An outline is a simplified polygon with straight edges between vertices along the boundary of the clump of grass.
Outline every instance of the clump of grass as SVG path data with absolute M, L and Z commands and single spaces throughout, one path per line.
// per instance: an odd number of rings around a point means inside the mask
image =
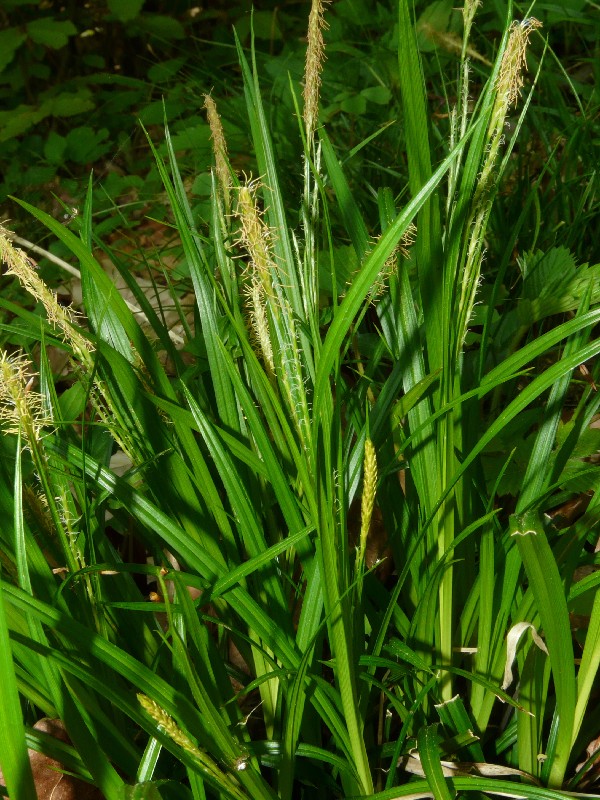
M 496 350 L 491 343 L 510 317 L 491 302 L 482 280 L 483 245 L 514 140 L 503 142 L 504 124 L 523 91 L 526 48 L 537 21 L 509 22 L 475 112 L 470 111 L 469 37 L 478 4 L 467 4 L 448 154 L 434 166 L 427 133 L 430 128 L 416 33 L 405 1 L 399 3 L 398 52 L 410 196 L 399 211 L 389 186 L 376 187 L 379 227 L 371 231 L 318 116 L 327 5 L 315 0 L 310 12 L 302 123 L 304 189 L 297 201 L 280 190 L 280 163 L 273 145 L 255 66 L 237 46 L 260 180 L 248 181 L 232 170 L 215 98 L 204 97 L 215 153 L 211 221 L 200 232 L 188 201 L 167 127 L 165 162 L 153 148 L 188 266 L 197 306 L 193 327 L 183 318 L 188 361 L 176 350 L 160 316 L 140 291 L 136 296 L 153 330 L 150 341 L 93 256 L 90 190 L 79 236 L 23 202 L 80 260 L 87 323 L 64 310 L 7 238 L 0 240 L 4 260 L 46 311 L 48 325 L 21 315 L 32 341 L 51 336 L 76 365 L 68 390 L 58 392 L 43 349 L 39 358 L 40 393 L 27 395 L 29 358 L 5 355 L 3 401 L 8 433 L 36 443 L 39 459 L 13 447 L 14 483 L 0 485 L 14 522 L 1 533 L 3 566 L 0 600 L 0 638 L 12 651 L 0 661 L 19 742 L 0 737 L 0 759 L 11 794 L 26 767 L 21 698 L 27 725 L 41 712 L 63 719 L 73 744 L 70 767 L 115 800 L 131 789 L 177 798 L 450 797 L 475 793 L 556 800 L 584 787 L 590 768 L 574 768 L 595 733 L 590 704 L 599 668 L 597 572 L 574 583 L 575 568 L 596 562 L 590 552 L 597 520 L 596 467 L 589 465 L 589 426 L 600 405 L 592 386 L 575 386 L 572 371 L 600 351 L 592 332 L 600 319 L 599 298 L 586 282 L 572 283 L 571 318 L 550 320 L 526 344 L 503 334 Z M 530 435 L 520 489 L 509 503 L 500 489 L 515 456 L 494 449 L 506 439 L 517 452 L 524 429 Z M 582 486 L 591 493 L 589 506 L 565 534 L 545 515 Z M 22 485 L 34 486 L 50 509 L 43 524 L 23 507 Z M 575 636 L 582 657 L 577 670 L 569 614 L 578 607 L 590 620 Z M 389 571 L 365 570 L 365 551 L 379 541 Z M 119 447 L 131 462 L 124 476 L 110 468 Z M 518 691 L 504 681 L 507 658 L 519 676 Z M 515 641 L 511 631 L 529 629 L 537 634 Z M 487 303 L 484 333 L 476 302 Z

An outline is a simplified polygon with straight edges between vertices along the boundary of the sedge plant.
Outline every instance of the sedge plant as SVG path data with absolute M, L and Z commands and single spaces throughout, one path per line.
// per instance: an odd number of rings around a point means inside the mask
M 91 183 L 77 234 L 21 201 L 79 260 L 85 317 L 63 308 L 4 228 L 0 233 L 1 259 L 44 311 L 42 316 L 11 306 L 15 330 L 26 332 L 28 354 L 3 353 L 0 393 L 4 426 L 1 502 L 11 513 L 1 533 L 0 666 L 7 696 L 1 714 L 0 763 L 10 798 L 36 797 L 25 745 L 45 751 L 49 745 L 31 726 L 40 715 L 62 719 L 72 744 L 57 748 L 65 770 L 95 785 L 105 798 L 410 798 L 591 796 L 596 715 L 592 705 L 600 663 L 597 571 L 575 581 L 576 569 L 591 566 L 597 516 L 596 467 L 586 462 L 590 426 L 600 403 L 592 384 L 574 388 L 573 371 L 600 351 L 594 332 L 600 317 L 593 267 L 572 278 L 566 317 L 550 317 L 527 338 L 493 337 L 503 326 L 493 302 L 478 309 L 484 280 L 498 297 L 519 232 L 510 233 L 504 249 L 485 256 L 491 215 L 537 77 L 526 72 L 528 46 L 543 47 L 537 19 L 508 20 L 486 84 L 473 108 L 468 45 L 478 3 L 467 0 L 446 154 L 434 164 L 424 80 L 409 3 L 398 2 L 398 62 L 409 192 L 401 203 L 386 184 L 377 189 L 378 230 L 370 230 L 318 113 L 328 8 L 324 0 L 312 0 L 302 99 L 292 84 L 303 151 L 301 196 L 290 199 L 280 189 L 281 164 L 272 142 L 254 57 L 237 45 L 258 175 L 235 173 L 220 120 L 218 96 L 204 97 L 214 150 L 211 219 L 200 227 L 192 214 L 167 126 L 165 160 L 151 143 L 189 270 L 196 305 L 191 319 L 182 315 L 186 356 L 122 260 L 93 234 Z M 515 501 L 504 506 L 500 489 L 515 454 L 507 450 L 490 471 L 490 456 L 532 410 L 536 411 L 528 457 Z M 584 514 L 562 529 L 546 514 L 582 484 L 591 496 Z M 102 249 L 114 259 L 146 319 L 143 329 L 97 260 Z M 47 354 L 49 347 L 63 351 L 70 364 L 68 389 L 57 387 Z M 573 634 L 569 614 L 586 610 L 586 624 Z M 515 134 L 507 142 L 504 123 L 516 113 Z

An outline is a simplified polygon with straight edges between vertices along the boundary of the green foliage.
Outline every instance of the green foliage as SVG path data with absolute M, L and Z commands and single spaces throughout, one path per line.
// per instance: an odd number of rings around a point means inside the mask
M 192 55 L 191 50 L 181 57 L 178 44 L 186 34 L 184 7 L 174 8 L 169 4 L 168 14 L 145 11 L 143 0 L 128 2 L 78 4 L 71 8 L 28 2 L 9 3 L 4 6 L 6 17 L 0 35 L 0 95 L 3 109 L 0 113 L 3 173 L 0 196 L 3 201 L 10 192 L 32 191 L 43 185 L 59 190 L 60 196 L 81 199 L 80 176 L 94 163 L 102 170 L 118 153 L 116 174 L 105 176 L 108 192 L 116 197 L 133 188 L 145 190 L 147 195 L 156 190 L 156 184 L 142 187 L 131 169 L 137 146 L 135 119 L 153 97 L 165 96 L 173 116 L 181 112 L 184 101 L 181 91 L 170 94 L 165 84 L 177 69 L 181 69 Z M 152 47 L 158 47 L 165 63 L 170 52 L 179 57 L 170 61 L 178 67 L 154 63 Z M 133 58 L 131 53 L 148 53 L 146 58 Z
M 257 11 L 253 34 L 278 49 L 271 59 L 243 47 L 244 19 L 234 40 L 240 95 L 215 85 L 212 97 L 225 118 L 224 134 L 199 111 L 182 108 L 190 86 L 177 79 L 188 60 L 180 46 L 150 71 L 172 87 L 163 105 L 151 96 L 141 113 L 169 232 L 177 233 L 177 267 L 156 269 L 148 249 L 139 244 L 143 275 L 134 275 L 132 254 L 107 245 L 93 224 L 95 178 L 90 178 L 79 216 L 68 225 L 21 199 L 19 204 L 78 264 L 85 321 L 56 304 L 31 262 L 0 237 L 3 258 L 35 302 L 3 296 L 2 414 L 7 434 L 0 440 L 0 510 L 9 522 L 1 528 L 0 674 L 8 692 L 1 723 L 19 731 L 17 739 L 0 738 L 0 759 L 10 791 L 23 773 L 25 742 L 52 749 L 30 726 L 43 714 L 63 720 L 71 741 L 60 758 L 70 771 L 95 784 L 106 798 L 359 798 L 512 796 L 554 800 L 593 791 L 598 675 L 597 434 L 598 268 L 588 237 L 572 238 L 597 211 L 594 170 L 588 165 L 558 167 L 560 125 L 543 105 L 564 78 L 533 21 L 513 23 L 502 1 L 477 13 L 473 28 L 446 2 L 396 8 L 342 0 L 331 7 L 327 69 L 316 131 L 301 119 L 299 46 L 284 43 L 291 19 Z M 121 122 L 145 91 L 141 77 L 102 97 L 115 116 L 50 130 L 40 151 L 52 170 L 104 156 Z M 180 42 L 181 26 L 133 2 L 111 4 L 101 12 L 123 35 Z M 61 120 L 75 98 L 98 104 L 90 73 L 77 87 L 47 87 L 45 119 Z M 21 3 L 27 40 L 47 51 L 69 29 Z M 517 108 L 506 102 L 526 37 L 531 68 Z M 590 88 L 576 133 L 590 146 L 596 97 Z M 258 181 L 243 177 L 245 139 L 249 139 Z M 18 149 L 35 132 L 34 124 L 6 142 Z M 570 27 L 553 5 L 544 22 Z M 531 149 L 530 117 L 545 120 Z M 368 56 L 356 59 L 360 42 L 347 33 L 362 32 Z M 582 503 L 580 514 L 569 517 L 567 500 Z M 153 136 L 166 111 L 163 141 Z

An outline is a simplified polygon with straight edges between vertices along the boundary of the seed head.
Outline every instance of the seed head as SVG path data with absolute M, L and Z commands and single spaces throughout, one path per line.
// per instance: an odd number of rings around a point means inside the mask
M 258 181 L 248 181 L 239 188 L 236 215 L 241 223 L 240 242 L 250 257 L 250 271 L 260 279 L 266 296 L 271 299 L 274 295 L 272 278 L 277 272 L 273 258 L 271 244 L 271 232 L 269 228 L 264 222 L 256 200 L 256 192 L 259 185 Z
M 246 290 L 249 308 L 249 315 L 253 331 L 261 351 L 269 373 L 273 374 L 275 369 L 271 339 L 266 308 L 266 299 L 263 285 L 255 274 L 251 280 Z
M 177 724 L 173 718 L 168 714 L 153 700 L 139 692 L 137 696 L 139 702 L 147 713 L 167 735 L 174 742 L 184 749 L 197 757 L 202 757 L 202 753 Z
M 307 138 L 310 142 L 314 134 L 317 123 L 322 70 L 325 57 L 324 48 L 323 30 L 328 27 L 324 17 L 324 10 L 330 0 L 313 0 L 309 17 L 308 32 L 308 43 L 305 66 L 304 79 L 304 119 Z
M 229 166 L 227 146 L 220 117 L 217 111 L 216 105 L 210 94 L 204 96 L 204 106 L 207 112 L 208 123 L 210 127 L 215 157 L 216 171 L 217 176 L 223 195 L 226 211 L 228 212 L 230 204 L 231 176 Z
M 364 552 L 369 531 L 373 512 L 376 494 L 377 474 L 377 465 L 375 448 L 371 439 L 367 438 L 365 442 L 363 467 L 364 473 L 363 490 L 361 502 L 361 519 L 360 546 L 361 552 Z
M 7 422 L 6 432 L 16 434 L 21 432 L 30 445 L 40 441 L 42 428 L 53 422 L 44 411 L 43 396 L 31 389 L 33 378 L 32 366 L 24 354 L 9 354 L 2 350 L 0 354 L 0 421 Z
M 499 100 L 506 104 L 506 110 L 517 103 L 524 82 L 522 73 L 527 69 L 526 58 L 526 52 L 531 33 L 538 28 L 542 27 L 542 23 L 534 18 L 527 18 L 520 22 L 514 21 L 511 26 L 508 42 L 502 60 L 496 84 Z
M 0 225 L 0 261 L 6 263 L 8 268 L 6 274 L 15 275 L 25 289 L 38 301 L 43 305 L 50 323 L 61 331 L 65 340 L 71 345 L 75 354 L 87 362 L 93 348 L 87 339 L 80 334 L 76 327 L 78 315 L 70 306 L 66 308 L 59 303 L 55 294 L 48 287 L 40 277 L 32 262 L 22 250 L 14 246 L 10 238 L 10 232 Z

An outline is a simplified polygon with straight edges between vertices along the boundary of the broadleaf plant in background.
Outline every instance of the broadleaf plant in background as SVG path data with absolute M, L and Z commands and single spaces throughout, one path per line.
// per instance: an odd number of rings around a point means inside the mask
M 1 531 L 0 635 L 11 644 L 0 665 L 10 696 L 5 719 L 16 721 L 19 692 L 27 739 L 44 753 L 49 742 L 32 729 L 41 715 L 62 721 L 70 739 L 70 770 L 112 800 L 135 796 L 174 798 L 487 797 L 561 798 L 594 796 L 597 722 L 593 704 L 598 668 L 597 478 L 592 434 L 600 403 L 595 386 L 600 312 L 592 280 L 598 266 L 578 268 L 555 250 L 542 254 L 526 241 L 519 265 L 489 233 L 528 107 L 547 62 L 527 73 L 528 49 L 544 51 L 538 20 L 513 20 L 512 6 L 488 77 L 474 105 L 470 38 L 479 4 L 466 2 L 444 155 L 436 158 L 419 44 L 423 31 L 406 0 L 398 2 L 397 50 L 408 186 L 399 197 L 384 180 L 373 190 L 380 221 L 373 227 L 319 116 L 329 6 L 312 0 L 302 98 L 290 82 L 303 161 L 283 162 L 272 137 L 255 53 L 235 39 L 258 174 L 246 175 L 233 169 L 215 91 L 203 97 L 214 153 L 208 223 L 197 222 L 168 125 L 162 148 L 148 138 L 189 274 L 194 306 L 186 311 L 174 287 L 168 301 L 178 311 L 178 330 L 166 322 L 166 300 L 153 305 L 129 273 L 127 261 L 100 240 L 92 226 L 93 180 L 75 232 L 27 202 L 18 202 L 79 261 L 83 315 L 62 306 L 5 228 L 0 233 L 1 260 L 43 311 L 42 315 L 11 305 L 14 331 L 26 336 L 25 352 L 3 352 L 0 414 L 4 425 L 0 502 L 13 522 Z M 32 792 L 20 741 L 0 740 L 0 761 L 6 786 Z M 541 278 L 569 288 L 570 297 L 522 319 Z M 100 263 L 99 254 L 108 255 L 137 303 L 126 300 Z M 504 274 L 511 267 L 524 273 L 524 289 L 512 306 Z M 302 174 L 303 190 L 295 198 L 282 188 L 288 171 Z M 522 475 L 512 495 L 501 491 L 518 455 Z M 69 366 L 59 381 L 49 358 L 58 349 Z M 585 505 L 578 516 L 560 520 L 573 497 Z M 575 379 L 586 362 L 590 381 Z

